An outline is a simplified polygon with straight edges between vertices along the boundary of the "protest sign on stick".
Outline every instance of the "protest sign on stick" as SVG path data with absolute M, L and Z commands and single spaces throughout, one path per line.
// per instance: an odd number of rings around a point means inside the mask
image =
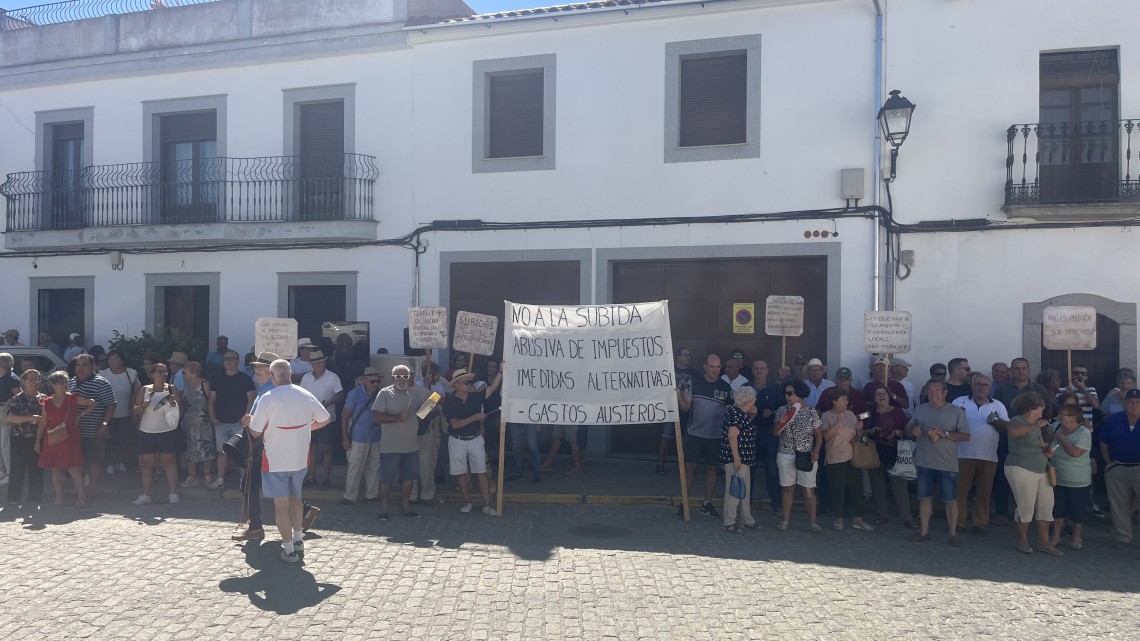
M 1067 355 L 1068 384 L 1072 385 L 1072 350 L 1095 350 L 1097 345 L 1096 326 L 1096 309 L 1091 306 L 1051 306 L 1044 309 L 1042 330 L 1043 348 L 1051 350 L 1065 350 Z
M 797 337 L 803 335 L 804 317 L 804 298 L 799 296 L 770 296 L 766 298 L 765 319 L 765 332 L 768 336 L 781 336 L 781 367 L 787 365 L 786 358 L 786 342 L 788 336 Z
M 297 320 L 290 318 L 263 317 L 255 320 L 255 353 L 271 352 L 285 359 L 291 359 L 297 356 L 298 327 Z

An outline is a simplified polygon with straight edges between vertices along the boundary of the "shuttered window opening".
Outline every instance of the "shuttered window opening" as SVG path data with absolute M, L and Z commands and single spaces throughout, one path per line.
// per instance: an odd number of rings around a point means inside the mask
M 162 143 L 179 142 L 208 141 L 217 139 L 217 116 L 214 110 L 199 112 L 161 116 L 161 139 Z
M 543 155 L 544 92 L 544 72 L 540 69 L 530 71 L 489 76 L 487 84 L 489 114 L 487 125 L 487 139 L 486 158 L 532 157 Z
M 1115 86 L 1119 83 L 1120 74 L 1117 50 L 1112 49 L 1089 51 L 1052 53 L 1045 53 L 1040 55 L 1040 88 L 1045 89 Z
M 77 139 L 82 140 L 84 137 L 84 122 L 74 122 L 72 123 L 55 123 L 51 125 L 52 140 L 73 140 Z
M 300 134 L 299 147 L 301 155 L 335 154 L 342 156 L 345 152 L 344 129 L 344 102 L 339 101 L 300 104 Z
M 289 287 L 289 316 L 298 322 L 298 336 L 308 338 L 317 343 L 322 335 L 322 324 L 325 320 L 342 322 L 347 316 L 346 308 L 347 294 L 345 285 L 301 285 Z
M 741 51 L 722 55 L 685 58 L 680 61 L 679 122 L 679 146 L 684 147 L 747 143 L 747 52 Z

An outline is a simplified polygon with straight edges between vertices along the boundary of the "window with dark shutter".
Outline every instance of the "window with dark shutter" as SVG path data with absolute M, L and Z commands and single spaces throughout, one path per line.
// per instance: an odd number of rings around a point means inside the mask
M 318 341 L 322 334 L 322 322 L 327 321 L 343 321 L 346 317 L 347 288 L 343 285 L 295 285 L 289 287 L 289 297 L 288 306 L 289 316 L 298 322 L 298 336 L 309 338 L 314 341 Z
M 165 115 L 161 117 L 161 142 L 166 143 L 217 140 L 217 116 L 214 110 L 182 114 Z
M 302 155 L 327 154 L 344 154 L 344 101 L 339 101 L 300 104 L 300 138 L 298 146 Z
M 534 157 L 543 155 L 544 89 L 544 74 L 541 69 L 517 73 L 490 75 L 487 80 L 488 109 L 486 158 Z
M 679 146 L 684 147 L 747 143 L 747 54 L 743 51 L 722 55 L 685 58 L 680 61 L 679 122 Z

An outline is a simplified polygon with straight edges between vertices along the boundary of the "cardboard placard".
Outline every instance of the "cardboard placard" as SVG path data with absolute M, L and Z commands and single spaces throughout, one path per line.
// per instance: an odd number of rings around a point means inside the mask
M 1096 309 L 1091 306 L 1051 306 L 1044 309 L 1042 335 L 1044 348 L 1051 350 L 1096 350 Z
M 799 336 L 803 335 L 804 313 L 804 298 L 799 296 L 770 296 L 766 298 L 765 321 L 765 333 L 770 336 Z
M 497 340 L 498 319 L 493 316 L 463 311 L 459 311 L 456 316 L 454 335 L 452 339 L 452 348 L 459 352 L 491 356 L 494 352 Z
M 512 422 L 575 425 L 616 425 L 673 422 L 678 420 L 675 373 L 667 302 L 586 306 L 550 306 L 517 304 L 505 301 L 504 361 L 509 363 L 503 383 L 503 420 Z
M 284 359 L 291 359 L 297 357 L 298 326 L 296 319 L 286 318 L 263 317 L 255 320 L 255 353 L 260 353 L 266 351 L 274 353 Z
M 408 309 L 409 345 L 414 348 L 433 349 L 437 348 L 444 349 L 448 348 L 448 315 L 446 307 L 413 307 Z
M 911 313 L 903 311 L 880 311 L 876 312 L 866 312 L 864 318 L 865 331 L 864 348 L 866 353 L 891 354 L 900 354 L 907 353 L 911 350 L 912 336 L 912 326 Z

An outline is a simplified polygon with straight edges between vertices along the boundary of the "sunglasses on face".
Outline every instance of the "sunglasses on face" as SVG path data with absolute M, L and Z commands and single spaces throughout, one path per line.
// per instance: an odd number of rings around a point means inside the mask
M 791 391 L 786 391 L 785 394 L 786 398 L 787 397 L 795 396 L 795 392 Z
M 943 370 L 944 371 L 937 371 L 933 373 L 933 376 L 946 376 L 947 372 Z
M 239 359 L 240 358 L 234 357 L 224 357 L 223 361 L 238 361 Z

